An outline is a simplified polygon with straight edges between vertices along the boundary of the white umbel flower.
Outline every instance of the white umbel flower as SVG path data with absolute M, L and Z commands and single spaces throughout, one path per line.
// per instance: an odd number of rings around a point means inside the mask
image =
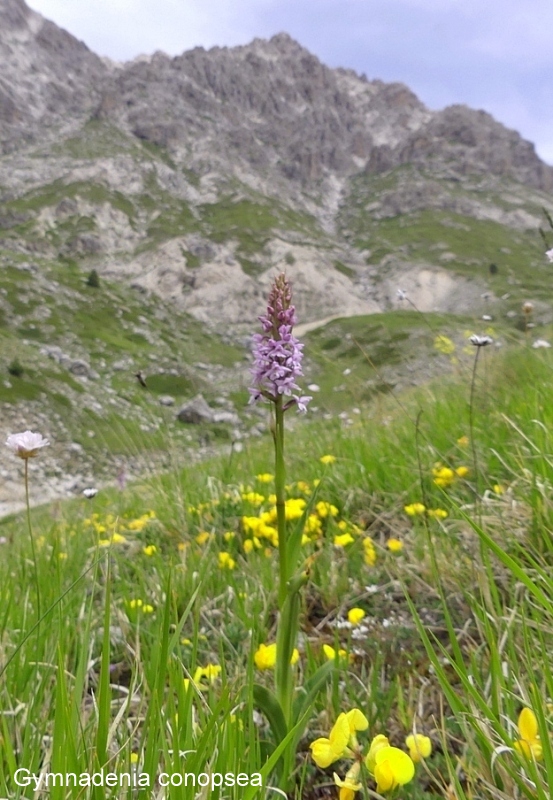
M 553 263 L 553 247 L 545 252 L 545 254 L 547 258 L 550 263 Z
M 50 445 L 49 441 L 40 434 L 28 430 L 24 432 L 9 435 L 5 443 L 7 447 L 11 449 L 19 458 L 26 459 L 37 456 L 41 448 Z
M 551 344 L 547 341 L 543 339 L 538 339 L 533 342 L 532 346 L 534 349 L 545 348 L 550 348 Z
M 85 498 L 90 499 L 94 498 L 98 492 L 98 489 L 94 488 L 95 487 L 91 487 L 89 488 L 85 488 L 82 493 L 85 497 Z

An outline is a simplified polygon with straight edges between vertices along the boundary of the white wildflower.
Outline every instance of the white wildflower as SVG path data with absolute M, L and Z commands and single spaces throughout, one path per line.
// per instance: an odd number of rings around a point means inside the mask
M 87 499 L 91 499 L 96 496 L 97 492 L 98 494 L 98 489 L 91 487 L 83 490 L 83 494 Z
M 545 255 L 550 263 L 553 263 L 553 247 L 545 252 Z
M 40 434 L 28 430 L 24 432 L 9 435 L 5 443 L 7 447 L 11 449 L 17 456 L 23 459 L 27 459 L 38 455 L 40 449 L 51 443 Z
M 545 348 L 550 348 L 551 344 L 545 340 L 543 339 L 538 339 L 533 342 L 532 346 L 534 349 Z
M 481 347 L 486 346 L 493 343 L 493 339 L 487 335 L 481 336 L 473 333 L 469 340 L 472 345 L 477 347 Z

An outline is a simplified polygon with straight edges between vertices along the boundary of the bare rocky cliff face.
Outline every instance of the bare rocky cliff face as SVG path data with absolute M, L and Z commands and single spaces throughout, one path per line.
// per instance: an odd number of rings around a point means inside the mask
M 22 0 L 0 0 L 0 246 L 8 251 L 40 253 L 44 258 L 71 258 L 142 290 L 157 292 L 206 323 L 235 326 L 257 313 L 273 271 L 287 268 L 299 290 L 298 303 L 309 320 L 339 314 L 369 313 L 393 306 L 386 274 L 417 276 L 417 271 L 453 274 L 457 264 L 465 271 L 475 256 L 459 251 L 449 260 L 411 253 L 398 232 L 374 228 L 375 221 L 395 219 L 401 228 L 428 210 L 453 214 L 452 227 L 465 224 L 459 217 L 501 225 L 512 232 L 538 228 L 541 206 L 550 207 L 553 169 L 539 160 L 532 145 L 482 111 L 456 105 L 439 112 L 429 111 L 406 86 L 367 79 L 345 69 L 329 69 L 285 33 L 236 48 L 195 49 L 173 58 L 159 52 L 121 65 L 97 57 L 81 42 L 29 9 Z M 478 286 L 461 307 L 456 292 L 422 295 L 422 308 L 467 311 L 482 287 Z
M 2 67 L 0 78 L 0 147 L 2 152 L 12 152 L 40 139 L 44 132 L 51 136 L 57 131 L 71 128 L 86 120 L 97 106 L 100 96 L 99 87 L 105 78 L 106 69 L 100 58 L 91 53 L 83 43 L 27 7 L 23 0 L 3 0 L 0 4 L 0 56 Z

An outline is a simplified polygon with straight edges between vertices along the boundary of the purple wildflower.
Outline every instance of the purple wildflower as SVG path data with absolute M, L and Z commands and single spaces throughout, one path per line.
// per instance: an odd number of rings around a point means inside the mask
M 301 363 L 303 356 L 303 345 L 292 334 L 292 328 L 296 321 L 295 309 L 291 302 L 291 287 L 285 275 L 281 274 L 274 282 L 269 297 L 266 315 L 259 317 L 263 330 L 263 334 L 256 334 L 252 337 L 253 345 L 254 365 L 251 371 L 253 376 L 254 386 L 250 388 L 251 397 L 249 402 L 255 402 L 262 399 L 275 403 L 280 395 L 291 398 L 283 405 L 285 410 L 296 404 L 299 412 L 305 412 L 307 404 L 312 398 L 296 394 L 300 389 L 296 382 L 297 378 L 303 375 Z

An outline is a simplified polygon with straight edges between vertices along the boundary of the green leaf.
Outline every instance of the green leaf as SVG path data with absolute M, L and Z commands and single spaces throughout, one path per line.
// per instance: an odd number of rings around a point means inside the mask
M 335 668 L 335 662 L 329 661 L 317 669 L 311 677 L 301 688 L 293 704 L 293 720 L 295 724 L 305 712 L 310 710 L 318 694 L 324 686 L 330 679 Z
M 107 749 L 111 707 L 110 669 L 111 653 L 111 587 L 112 575 L 110 555 L 108 553 L 107 572 L 106 570 L 103 628 L 102 651 L 97 701 L 98 713 L 96 744 L 96 750 L 98 766 L 102 767 L 108 762 L 108 753 Z
M 281 757 L 292 742 L 296 740 L 298 730 L 303 730 L 309 716 L 305 715 L 298 722 L 286 735 L 280 742 L 269 759 L 259 771 L 262 777 L 262 787 L 249 786 L 243 793 L 242 800 L 251 800 L 260 790 L 265 797 L 267 794 L 267 778 L 278 763 Z M 266 691 L 264 687 L 258 686 L 257 684 L 253 687 L 255 692 L 256 687 Z
M 254 701 L 259 708 L 265 715 L 269 723 L 276 742 L 280 743 L 287 737 L 288 731 L 283 712 L 281 706 L 273 693 L 265 687 L 258 684 L 254 684 L 253 689 L 253 695 Z

